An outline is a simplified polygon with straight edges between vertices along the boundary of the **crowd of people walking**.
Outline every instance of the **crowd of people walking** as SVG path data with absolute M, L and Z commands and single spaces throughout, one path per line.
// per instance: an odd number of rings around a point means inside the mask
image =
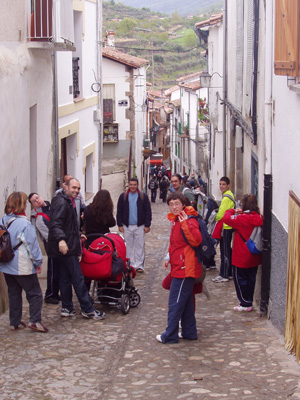
M 4 274 L 8 289 L 10 330 L 19 330 L 25 328 L 26 324 L 22 319 L 22 293 L 24 289 L 29 306 L 29 328 L 41 332 L 48 331 L 41 318 L 43 298 L 38 278 L 43 260 L 38 238 L 43 242 L 47 256 L 47 285 L 44 301 L 49 304 L 61 304 L 61 317 L 74 317 L 76 312 L 72 298 L 73 289 L 79 302 L 81 315 L 89 320 L 100 320 L 105 318 L 105 313 L 96 309 L 89 294 L 90 281 L 86 280 L 82 273 L 79 260 L 83 245 L 87 250 L 94 239 L 93 234 L 108 234 L 111 228 L 117 225 L 119 231 L 124 237 L 126 244 L 126 255 L 135 271 L 141 274 L 145 272 L 145 244 L 146 234 L 150 231 L 152 219 L 151 204 L 156 202 L 158 188 L 161 201 L 169 206 L 168 220 L 172 223 L 169 247 L 163 266 L 170 271 L 162 286 L 170 290 L 169 299 L 168 324 L 164 333 L 155 336 L 160 343 L 176 343 L 181 338 L 193 340 L 197 339 L 196 322 L 194 312 L 195 303 L 194 298 L 195 293 L 201 293 L 205 270 L 216 265 L 213 259 L 208 266 L 198 259 L 194 248 L 199 246 L 203 239 L 197 219 L 199 212 L 195 188 L 204 194 L 207 190 L 206 184 L 200 177 L 172 174 L 163 166 L 159 168 L 152 168 L 148 187 L 151 192 L 151 198 L 139 187 L 138 178 L 129 178 L 128 189 L 120 194 L 117 204 L 116 219 L 114 215 L 114 205 L 109 191 L 102 189 L 97 192 L 90 204 L 86 206 L 80 192 L 80 181 L 69 175 L 65 175 L 62 180 L 62 187 L 56 191 L 51 203 L 43 198 L 37 193 L 14 192 L 8 196 L 1 224 L 7 228 L 14 253 L 12 260 L 0 263 L 0 269 Z M 261 228 L 263 221 L 255 195 L 246 195 L 242 198 L 241 206 L 237 206 L 236 200 L 230 188 L 230 181 L 228 177 L 222 177 L 219 182 L 222 200 L 214 218 L 216 223 L 212 235 L 220 245 L 221 262 L 219 275 L 213 279 L 213 283 L 225 283 L 233 278 L 239 303 L 233 310 L 240 312 L 249 312 L 253 310 L 253 299 L 257 270 L 261 262 L 261 254 L 252 254 L 247 246 L 247 242 L 255 228 Z M 31 221 L 27 218 L 25 213 L 28 202 L 31 206 Z

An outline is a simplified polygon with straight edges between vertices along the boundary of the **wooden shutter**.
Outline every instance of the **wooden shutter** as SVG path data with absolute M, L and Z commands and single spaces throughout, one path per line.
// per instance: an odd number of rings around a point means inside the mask
M 299 76 L 299 10 L 300 0 L 275 0 L 275 50 L 274 69 L 276 75 L 295 76 Z

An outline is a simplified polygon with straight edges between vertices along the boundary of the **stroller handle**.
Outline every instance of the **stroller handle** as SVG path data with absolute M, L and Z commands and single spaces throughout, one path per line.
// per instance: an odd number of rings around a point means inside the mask
M 88 238 L 94 238 L 96 239 L 102 237 L 108 239 L 111 243 L 113 247 L 113 250 L 116 251 L 116 248 L 114 243 L 112 239 L 106 235 L 98 233 L 94 233 L 92 234 L 84 235 Z

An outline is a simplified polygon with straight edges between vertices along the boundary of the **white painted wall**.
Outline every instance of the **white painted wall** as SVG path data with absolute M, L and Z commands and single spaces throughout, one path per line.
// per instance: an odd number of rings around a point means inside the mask
M 126 119 L 126 109 L 129 108 L 130 100 L 126 93 L 130 91 L 130 84 L 129 79 L 130 75 L 128 71 L 126 71 L 126 66 L 122 64 L 109 59 L 103 57 L 102 69 L 103 73 L 103 84 L 115 84 L 115 104 L 116 118 L 115 122 L 119 124 L 119 141 L 126 140 L 126 132 L 129 132 L 130 128 L 130 124 L 128 119 Z M 128 100 L 128 107 L 118 106 L 118 100 Z
M 7 24 L 7 37 L 10 41 L 0 43 L 0 113 L 1 139 L 0 154 L 1 160 L 0 181 L 1 189 L 0 204 L 1 216 L 3 213 L 4 205 L 8 194 L 15 190 L 29 193 L 33 190 L 37 191 L 46 199 L 51 197 L 52 190 L 53 154 L 51 126 L 52 126 L 52 82 L 51 53 L 41 50 L 28 50 L 25 39 L 21 42 L 15 41 L 14 33 L 16 25 L 24 33 L 25 28 L 23 17 L 20 25 L 14 19 L 18 12 L 19 4 L 14 3 L 3 5 L 2 9 L 7 21 L 12 20 L 13 24 Z M 30 108 L 36 105 L 36 129 L 37 135 L 36 148 L 33 154 L 30 153 Z M 30 161 L 38 169 L 37 176 L 34 180 L 30 175 Z M 5 39 L 4 32 L 0 38 Z
M 98 132 L 98 127 L 94 120 L 94 112 L 98 106 L 88 106 L 87 101 L 98 96 L 91 88 L 92 84 L 95 83 L 95 76 L 97 68 L 96 27 L 96 3 L 88 1 L 84 1 L 84 12 L 76 11 L 75 26 L 75 45 L 77 49 L 75 53 L 69 52 L 65 53 L 61 52 L 57 54 L 58 97 L 59 107 L 69 105 L 71 108 L 74 104 L 73 93 L 68 89 L 73 86 L 72 63 L 72 57 L 80 55 L 80 97 L 82 100 L 75 104 L 83 108 L 80 110 L 75 108 L 71 110 L 64 116 L 59 118 L 59 129 L 74 122 L 79 120 L 79 132 L 67 138 L 67 158 L 68 172 L 77 178 L 81 184 L 81 191 L 84 198 L 84 183 L 85 179 L 84 168 L 86 161 L 84 153 L 84 149 L 90 145 L 95 144 L 95 151 L 93 156 L 87 157 L 88 161 L 88 181 L 93 193 L 97 192 L 99 186 L 98 161 L 98 145 L 99 141 Z M 95 161 L 91 167 L 90 160 L 91 158 Z M 79 143 L 77 148 L 77 136 Z
M 273 101 L 274 99 L 272 138 L 272 150 L 273 198 L 273 212 L 286 230 L 288 230 L 288 206 L 289 190 L 294 191 L 297 196 L 300 197 L 300 183 L 299 179 L 300 161 L 299 155 L 300 141 L 299 131 L 300 121 L 300 95 L 289 90 L 287 86 L 287 78 L 283 76 L 274 76 L 273 81 Z

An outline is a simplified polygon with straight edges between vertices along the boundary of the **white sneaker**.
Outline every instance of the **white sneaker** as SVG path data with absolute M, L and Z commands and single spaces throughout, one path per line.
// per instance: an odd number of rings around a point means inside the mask
M 156 338 L 157 341 L 161 343 L 162 343 L 161 335 L 157 335 Z
M 212 278 L 212 281 L 216 283 L 228 282 L 230 280 L 227 278 L 223 278 L 223 277 L 219 275 L 220 276 L 218 276 L 214 278 Z

